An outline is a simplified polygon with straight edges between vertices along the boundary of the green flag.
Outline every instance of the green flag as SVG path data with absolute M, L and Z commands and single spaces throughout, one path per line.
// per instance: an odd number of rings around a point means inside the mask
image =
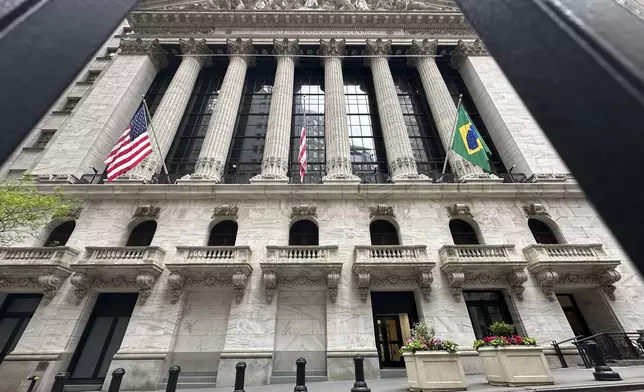
M 489 161 L 489 156 L 491 153 L 475 126 L 465 111 L 463 106 L 460 104 L 457 114 L 457 118 L 452 145 L 452 149 L 454 152 L 473 164 L 480 167 L 487 172 L 491 172 Z

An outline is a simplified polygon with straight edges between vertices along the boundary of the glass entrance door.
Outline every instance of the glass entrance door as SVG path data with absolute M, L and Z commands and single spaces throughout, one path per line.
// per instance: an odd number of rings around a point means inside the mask
M 590 336 L 591 333 L 580 311 L 580 310 L 571 294 L 557 294 L 556 296 L 564 312 L 573 332 L 575 336 L 583 335 L 584 336 Z
M 463 294 L 477 340 L 489 335 L 488 326 L 495 322 L 500 321 L 513 324 L 511 316 L 503 295 L 501 291 L 464 291 Z
M 103 383 L 113 356 L 120 346 L 137 299 L 137 293 L 100 293 L 89 320 L 70 364 L 69 370 L 71 374 L 70 381 L 85 383 Z
M 400 349 L 404 344 L 401 330 L 400 319 L 398 315 L 377 315 L 375 318 L 376 332 L 377 342 L 376 342 L 380 358 L 381 365 L 384 367 L 404 367 L 403 359 L 399 352 Z
M 14 349 L 40 302 L 42 297 L 42 294 L 9 294 L 0 309 L 0 362 Z

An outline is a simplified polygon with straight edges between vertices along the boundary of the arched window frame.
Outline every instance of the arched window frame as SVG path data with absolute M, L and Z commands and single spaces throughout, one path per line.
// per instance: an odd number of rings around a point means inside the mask
M 454 239 L 453 233 L 450 224 L 454 221 L 459 220 L 466 223 L 471 226 L 475 235 L 477 240 L 477 244 L 470 244 L 473 245 L 484 245 L 485 243 L 479 226 L 473 219 L 463 216 L 459 216 L 449 220 L 448 227 L 453 241 Z M 459 245 L 465 245 L 464 243 Z M 458 246 L 459 244 L 454 243 Z
M 236 242 L 237 236 L 239 232 L 239 223 L 235 219 L 231 219 L 225 218 L 227 219 L 218 219 L 214 220 L 210 223 L 208 233 L 205 240 L 206 242 L 206 246 L 236 246 Z M 235 224 L 235 229 L 234 240 L 232 245 L 210 245 L 211 239 L 212 239 L 213 231 L 217 226 L 221 224 L 225 224 L 226 222 L 230 222 Z
M 400 230 L 399 226 L 395 220 L 387 217 L 374 217 L 369 224 L 370 243 L 371 243 L 373 247 L 372 232 L 372 226 L 375 222 L 379 221 L 383 221 L 388 223 L 392 225 L 395 230 L 398 244 L 396 245 L 384 245 L 387 246 L 398 246 L 402 245 L 402 239 L 400 234 Z
M 536 244 L 536 239 L 532 230 L 529 224 L 530 220 L 538 221 L 542 223 L 548 227 L 553 234 L 558 244 L 566 244 L 567 242 L 564 237 L 559 227 L 552 219 L 545 217 L 540 217 L 530 216 L 526 223 L 534 241 Z
M 319 225 L 316 220 L 315 220 L 311 218 L 305 218 L 301 219 L 297 219 L 292 221 L 289 227 L 289 238 L 288 240 L 289 246 L 319 246 L 320 241 L 319 234 Z M 303 221 L 307 221 L 311 223 L 316 227 L 317 231 L 317 240 L 317 244 L 305 245 L 292 245 L 292 238 L 293 234 L 292 231 L 295 225 L 296 225 L 300 222 L 305 222 Z
M 135 246 L 150 246 L 153 241 L 156 234 L 156 230 L 158 229 L 158 222 L 154 219 L 144 218 L 134 220 L 128 225 L 128 229 L 125 236 L 123 243 L 126 245 L 123 246 L 131 246 L 126 244 L 129 243 L 131 235 L 138 226 L 147 222 L 155 222 L 154 232 L 150 241 L 150 245 L 132 245 Z
M 43 240 L 43 247 L 56 246 L 65 246 L 71 237 L 76 227 L 76 221 L 72 219 L 67 220 L 63 220 L 53 221 L 48 225 L 48 230 L 46 230 L 46 234 Z M 64 225 L 68 224 L 73 223 L 74 225 L 71 230 L 64 243 L 59 244 L 55 245 L 47 245 L 51 240 L 51 236 L 60 228 Z

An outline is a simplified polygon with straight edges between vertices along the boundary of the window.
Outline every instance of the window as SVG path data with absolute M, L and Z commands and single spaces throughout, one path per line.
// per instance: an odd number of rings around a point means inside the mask
M 225 71 L 225 64 L 216 61 L 213 66 L 202 70 L 196 82 L 180 125 L 166 159 L 166 165 L 170 173 L 180 177 L 184 175 L 193 173 L 216 101 Z
M 472 226 L 468 223 L 460 219 L 452 219 L 449 223 L 450 231 L 455 245 L 475 245 L 480 243 L 476 232 Z
M 237 118 L 235 134 L 231 144 L 228 160 L 225 183 L 247 183 L 252 177 L 261 173 L 261 168 L 271 100 L 273 88 L 274 68 L 261 65 L 261 60 L 258 66 L 251 68 L 247 74 L 244 90 Z
M 237 223 L 231 220 L 227 220 L 216 224 L 211 230 L 208 242 L 208 246 L 235 246 L 236 238 L 238 227 Z
M 388 177 L 387 161 L 383 137 L 381 131 L 374 90 L 373 90 L 371 74 L 360 64 L 352 64 L 352 61 L 346 61 L 344 70 L 344 86 L 349 134 L 350 151 L 353 173 L 361 178 L 366 183 L 384 183 Z
M 68 112 L 68 113 L 72 111 L 78 103 L 79 102 L 80 98 L 67 98 L 64 105 L 63 106 L 61 111 L 64 112 Z
M 391 223 L 387 221 L 383 220 L 374 220 L 370 225 L 371 245 L 400 245 L 397 231 L 395 226 Z
M 90 70 L 86 75 L 84 82 L 94 82 L 98 76 L 99 76 L 101 71 L 95 70 Z
M 308 220 L 303 220 L 295 222 L 291 227 L 289 234 L 289 246 L 312 246 L 319 245 L 319 234 L 317 225 L 313 222 Z
M 326 172 L 324 113 L 324 92 L 322 88 L 324 77 L 323 70 L 318 62 L 303 60 L 300 67 L 295 68 L 293 107 L 293 118 L 291 132 L 290 176 L 293 182 L 300 182 L 298 157 L 302 127 L 306 127 L 307 155 L 307 172 L 304 179 L 304 183 L 320 183 Z
M 57 226 L 52 230 L 44 244 L 45 247 L 65 246 L 75 228 L 75 221 L 71 220 L 63 223 Z
M 34 146 L 35 147 L 44 149 L 48 143 L 52 138 L 56 131 L 57 130 L 41 130 L 39 137 Z
M 156 221 L 150 220 L 139 223 L 133 228 L 126 243 L 126 246 L 150 246 L 156 230 L 157 226 Z
M 529 218 L 528 223 L 529 227 L 535 239 L 538 244 L 559 244 L 558 239 L 549 225 L 542 221 L 534 218 Z
M 495 322 L 504 322 L 509 324 L 513 323 L 508 307 L 502 292 L 498 291 L 464 291 L 463 295 L 474 330 L 477 339 L 481 339 L 489 335 L 488 327 Z
M 39 304 L 43 295 L 37 294 L 8 294 L 0 309 L 0 363 L 6 355 L 13 351 Z

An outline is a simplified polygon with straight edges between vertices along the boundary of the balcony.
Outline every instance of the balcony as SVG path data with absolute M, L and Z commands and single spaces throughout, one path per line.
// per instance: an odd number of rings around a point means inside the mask
M 555 300 L 555 288 L 562 285 L 571 286 L 600 287 L 612 301 L 615 297 L 614 293 L 617 288 L 613 285 L 622 278 L 616 268 L 621 262 L 609 258 L 601 244 L 565 244 L 551 245 L 538 244 L 527 246 L 523 251 L 529 263 L 528 268 L 537 278 L 544 293 L 551 301 Z
M 43 291 L 43 301 L 46 305 L 53 299 L 62 283 L 72 272 L 69 265 L 77 256 L 79 251 L 62 245 L 61 247 L 20 247 L 0 248 L 0 286 L 4 289 L 37 289 Z
M 75 263 L 70 264 L 70 268 L 75 272 L 70 281 L 75 287 L 76 302 L 78 305 L 91 289 L 137 288 L 139 293 L 138 304 L 145 304 L 151 292 L 152 287 L 157 278 L 163 271 L 164 267 L 163 262 L 165 251 L 159 247 L 149 246 L 147 247 L 86 247 L 86 252 L 82 259 Z
M 265 262 L 260 263 L 263 273 L 263 278 L 268 302 L 271 303 L 278 286 L 286 288 L 301 286 L 327 286 L 331 301 L 335 303 L 342 265 L 337 259 L 338 246 L 331 246 L 267 246 L 267 257 Z
M 527 275 L 524 270 L 528 263 L 520 258 L 515 249 L 515 245 L 445 245 L 438 250 L 441 261 L 441 271 L 445 273 L 449 280 L 453 297 L 457 302 L 461 300 L 463 286 L 509 285 L 519 300 L 523 300 L 523 285 L 527 280 Z
M 379 286 L 407 286 L 420 287 L 424 300 L 429 301 L 433 277 L 431 272 L 436 263 L 430 260 L 427 254 L 426 245 L 395 245 L 391 246 L 355 246 L 354 255 L 355 260 L 351 271 L 357 276 L 361 300 L 366 301 L 370 291 L 370 287 Z
M 236 302 L 240 303 L 243 298 L 248 278 L 253 270 L 250 264 L 251 250 L 248 246 L 193 246 L 189 247 L 177 247 L 177 253 L 172 263 L 166 263 L 165 267 L 171 272 L 167 279 L 171 289 L 171 302 L 176 304 L 186 287 L 223 286 L 232 286 L 235 292 Z

